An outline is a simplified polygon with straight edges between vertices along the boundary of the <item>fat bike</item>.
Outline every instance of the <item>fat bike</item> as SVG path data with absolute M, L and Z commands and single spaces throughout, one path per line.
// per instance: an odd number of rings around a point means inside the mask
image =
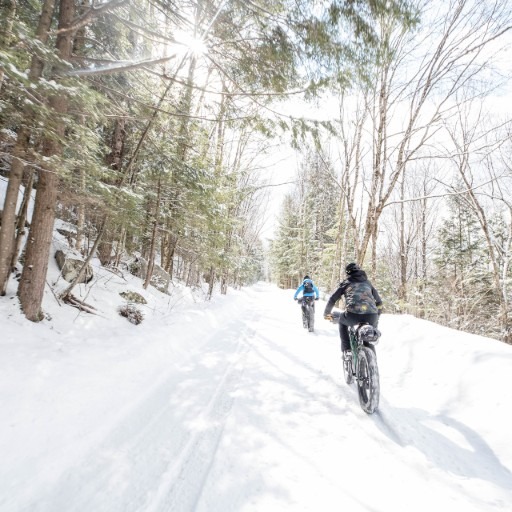
M 358 394 L 360 406 L 366 413 L 371 414 L 377 410 L 379 403 L 380 390 L 379 373 L 375 349 L 381 335 L 380 331 L 365 321 L 354 326 L 349 326 L 348 330 L 351 348 L 351 358 L 343 359 L 343 370 L 345 382 L 350 385 L 355 381 L 357 385 Z M 337 311 L 332 313 L 332 323 L 339 323 L 341 312 Z

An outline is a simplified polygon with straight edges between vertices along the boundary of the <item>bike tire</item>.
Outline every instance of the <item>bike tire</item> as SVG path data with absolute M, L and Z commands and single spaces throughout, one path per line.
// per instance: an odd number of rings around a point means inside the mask
M 353 366 L 353 362 L 352 360 L 348 361 L 345 361 L 342 355 L 342 360 L 344 379 L 346 383 L 346 384 L 350 385 L 352 384 L 354 379 Z
M 379 404 L 380 390 L 379 374 L 376 356 L 373 350 L 365 346 L 361 346 L 358 352 L 358 361 L 356 373 L 358 391 L 360 406 L 366 413 L 371 414 L 377 410 Z

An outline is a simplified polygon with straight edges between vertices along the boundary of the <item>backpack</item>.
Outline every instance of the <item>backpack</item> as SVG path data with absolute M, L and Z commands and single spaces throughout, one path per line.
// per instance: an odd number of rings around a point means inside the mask
M 367 324 L 360 327 L 358 332 L 361 340 L 365 342 L 373 344 L 377 344 L 381 335 L 380 331 L 376 328 Z
M 314 292 L 312 280 L 305 280 L 303 284 L 303 294 L 308 293 L 312 293 Z

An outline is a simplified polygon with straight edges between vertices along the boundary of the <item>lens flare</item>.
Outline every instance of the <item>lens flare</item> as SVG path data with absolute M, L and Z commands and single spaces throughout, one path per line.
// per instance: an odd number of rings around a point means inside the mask
M 184 51 L 190 52 L 195 55 L 198 56 L 206 54 L 208 50 L 204 40 L 186 32 L 178 32 L 174 34 L 174 38 L 176 42 L 184 47 Z

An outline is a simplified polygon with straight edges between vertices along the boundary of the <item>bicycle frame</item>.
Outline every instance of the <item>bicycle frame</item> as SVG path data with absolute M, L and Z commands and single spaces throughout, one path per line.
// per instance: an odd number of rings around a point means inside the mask
M 364 345 L 363 341 L 359 337 L 356 332 L 356 328 L 362 324 L 359 324 L 355 326 L 349 326 L 348 329 L 350 344 L 353 360 L 354 369 L 355 368 L 358 360 L 358 351 L 361 346 Z

